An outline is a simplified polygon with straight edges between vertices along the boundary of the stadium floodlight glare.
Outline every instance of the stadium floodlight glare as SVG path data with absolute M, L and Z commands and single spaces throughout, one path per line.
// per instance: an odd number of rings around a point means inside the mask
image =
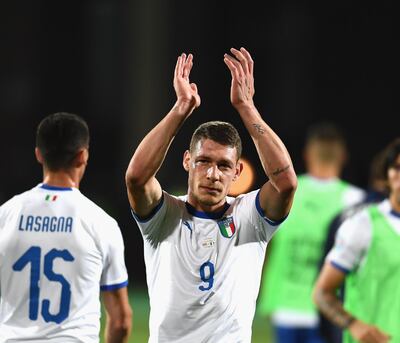
M 233 182 L 229 193 L 230 196 L 236 196 L 240 194 L 248 192 L 251 188 L 254 182 L 255 176 L 254 168 L 250 162 L 246 159 L 245 158 L 241 158 L 240 160 L 243 164 L 243 168 L 242 172 L 240 176 L 237 180 Z

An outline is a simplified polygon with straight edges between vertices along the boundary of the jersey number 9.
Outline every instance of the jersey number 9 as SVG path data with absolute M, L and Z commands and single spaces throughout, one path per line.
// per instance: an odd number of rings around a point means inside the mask
M 202 291 L 206 291 L 210 290 L 213 286 L 214 280 L 214 266 L 212 262 L 208 261 L 207 261 L 200 266 L 200 275 L 201 279 L 203 282 L 209 284 L 206 286 L 200 285 L 199 288 Z

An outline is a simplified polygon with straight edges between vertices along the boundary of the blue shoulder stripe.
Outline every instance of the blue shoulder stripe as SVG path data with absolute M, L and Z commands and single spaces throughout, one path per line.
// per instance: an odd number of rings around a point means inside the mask
M 348 269 L 343 267 L 335 262 L 331 261 L 330 260 L 330 264 L 335 268 L 341 271 L 346 274 L 347 274 L 351 271 Z
M 162 206 L 164 201 L 164 192 L 159 203 L 150 213 L 150 214 L 145 217 L 141 217 L 136 214 L 133 210 L 131 207 L 131 212 L 135 219 L 139 222 L 144 223 L 148 221 L 155 216 Z
M 265 213 L 260 204 L 259 195 L 260 195 L 260 191 L 258 191 L 258 192 L 255 199 L 255 205 L 257 210 L 261 217 L 263 217 L 265 221 L 269 223 L 270 225 L 275 226 L 279 225 L 289 216 L 287 215 L 282 218 L 283 219 L 277 220 L 272 220 L 266 217 L 265 214 Z
M 110 285 L 104 285 L 100 286 L 100 290 L 103 291 L 110 291 L 122 288 L 127 286 L 128 284 L 128 280 L 125 281 L 121 283 Z

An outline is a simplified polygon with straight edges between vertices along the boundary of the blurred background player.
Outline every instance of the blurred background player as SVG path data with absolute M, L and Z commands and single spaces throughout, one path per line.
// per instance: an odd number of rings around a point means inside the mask
M 193 134 L 189 149 L 184 153 L 183 166 L 188 173 L 188 195 L 176 197 L 163 190 L 156 177 L 172 141 L 183 123 L 200 104 L 196 85 L 189 81 L 193 56 L 182 54 L 178 59 L 175 70 L 174 83 L 177 100 L 170 112 L 147 134 L 134 153 L 127 169 L 126 180 L 128 194 L 133 213 L 143 236 L 146 267 L 150 304 L 150 342 L 204 342 L 211 343 L 232 342 L 251 343 L 252 324 L 259 287 L 263 263 L 268 242 L 290 210 L 297 182 L 289 154 L 281 140 L 261 117 L 253 102 L 254 91 L 253 61 L 248 51 L 243 48 L 239 50 L 231 48 L 232 55 L 224 54 L 224 61 L 231 73 L 231 103 L 238 112 L 256 147 L 265 172 L 270 178 L 259 189 L 233 198 L 227 196 L 233 181 L 239 177 L 243 166 L 239 161 L 241 154 L 241 141 L 237 131 L 230 123 L 218 121 L 201 124 Z
M 400 221 L 400 139 L 398 138 L 389 144 L 384 153 L 383 168 L 389 190 L 389 197 L 378 204 L 373 204 L 365 208 L 349 218 L 341 225 L 337 234 L 334 247 L 328 255 L 324 266 L 317 280 L 314 291 L 314 300 L 321 312 L 336 325 L 344 330 L 343 342 L 366 342 L 371 343 L 380 342 L 400 342 L 400 290 L 398 286 L 400 281 Z M 345 283 L 344 305 L 338 297 L 337 291 L 344 281 Z
M 323 342 L 319 330 L 319 321 L 318 312 L 311 298 L 312 290 L 319 268 L 319 264 L 329 225 L 335 215 L 348 206 L 361 201 L 365 197 L 365 192 L 340 178 L 347 156 L 346 146 L 344 137 L 339 128 L 332 123 L 322 122 L 310 127 L 307 134 L 304 151 L 304 157 L 306 173 L 298 177 L 298 187 L 290 215 L 272 241 L 270 253 L 266 260 L 259 306 L 260 315 L 270 315 L 274 331 L 275 340 L 280 343 L 303 342 Z
M 335 217 L 329 226 L 327 237 L 324 247 L 323 255 L 320 264 L 320 270 L 323 266 L 327 255 L 332 248 L 334 244 L 335 237 L 338 229 L 344 221 L 367 206 L 373 203 L 377 203 L 382 201 L 388 196 L 387 182 L 383 167 L 384 151 L 378 153 L 373 159 L 370 165 L 367 194 L 363 201 L 352 206 L 346 208 Z M 320 326 L 323 337 L 327 343 L 342 343 L 342 332 L 341 328 L 334 324 L 328 319 L 320 313 Z M 340 299 L 343 300 L 344 294 L 344 287 L 340 287 Z
M 85 171 L 89 154 L 89 131 L 86 122 L 76 115 L 67 113 L 55 113 L 43 119 L 37 129 L 35 154 L 38 161 L 43 167 L 43 182 L 30 190 L 15 196 L 0 207 L 0 342 L 99 342 L 100 316 L 100 293 L 101 289 L 107 317 L 105 333 L 107 343 L 118 343 L 127 342 L 131 327 L 131 309 L 128 301 L 127 290 L 128 278 L 124 260 L 124 242 L 117 222 L 81 193 L 78 188 Z

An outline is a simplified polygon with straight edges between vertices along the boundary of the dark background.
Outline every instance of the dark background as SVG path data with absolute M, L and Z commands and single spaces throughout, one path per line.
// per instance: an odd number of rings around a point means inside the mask
M 223 61 L 223 55 L 231 47 L 246 47 L 255 59 L 256 104 L 264 118 L 281 137 L 289 150 L 298 173 L 304 172 L 302 149 L 305 131 L 310 124 L 325 120 L 333 121 L 343 129 L 348 141 L 350 157 L 343 174 L 345 179 L 361 187 L 367 187 L 369 163 L 374 154 L 399 134 L 399 117 L 398 94 L 399 88 L 398 15 L 393 2 L 385 2 L 319 1 L 312 5 L 295 1 L 244 1 L 240 3 L 229 1 L 118 1 L 114 0 L 50 1 L 45 0 L 21 1 L 3 1 L 0 6 L 0 84 L 1 172 L 0 203 L 40 182 L 41 170 L 34 157 L 35 127 L 45 115 L 60 111 L 73 112 L 85 117 L 91 130 L 91 155 L 85 178 L 81 185 L 81 191 L 101 206 L 119 222 L 125 239 L 127 263 L 132 284 L 143 284 L 145 278 L 142 239 L 130 214 L 125 190 L 124 173 L 132 153 L 142 138 L 169 110 L 175 101 L 172 80 L 176 58 L 182 52 L 192 52 L 195 59 L 191 79 L 197 83 L 203 104 L 186 122 L 176 138 L 158 177 L 166 190 L 183 194 L 186 186 L 186 176 L 181 166 L 182 155 L 196 126 L 205 121 L 218 119 L 232 122 L 238 128 L 244 143 L 245 156 L 257 167 L 257 177 L 254 188 L 262 184 L 264 177 L 253 145 L 229 101 L 230 75 Z

